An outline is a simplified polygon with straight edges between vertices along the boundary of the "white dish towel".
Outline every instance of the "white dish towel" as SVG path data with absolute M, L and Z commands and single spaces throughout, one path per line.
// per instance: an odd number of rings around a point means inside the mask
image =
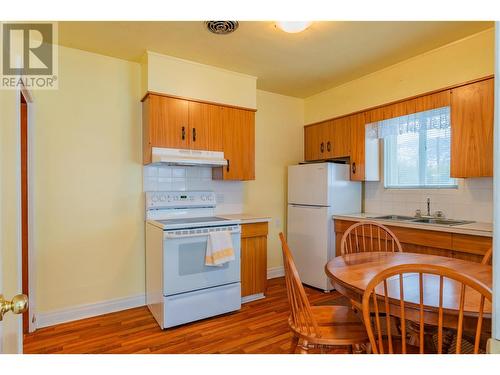
M 235 260 L 234 250 L 230 233 L 226 231 L 220 231 L 216 232 L 210 232 L 208 238 L 206 251 L 205 264 L 207 266 L 220 266 L 229 261 Z

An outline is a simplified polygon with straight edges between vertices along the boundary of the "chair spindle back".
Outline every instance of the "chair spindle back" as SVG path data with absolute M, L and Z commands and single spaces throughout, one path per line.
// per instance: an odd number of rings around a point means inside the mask
M 431 318 L 431 314 L 437 322 L 437 351 L 440 355 L 443 350 L 444 311 L 448 306 L 443 306 L 444 297 L 450 297 L 444 291 L 446 282 L 446 288 L 453 287 L 458 294 L 458 316 L 454 316 L 452 322 L 456 324 L 456 341 L 455 350 L 457 354 L 461 353 L 464 324 L 465 303 L 467 292 L 469 292 L 469 299 L 474 293 L 479 299 L 479 308 L 477 312 L 474 339 L 474 353 L 478 354 L 485 313 L 485 300 L 492 302 L 492 292 L 490 288 L 469 276 L 455 271 L 446 267 L 428 264 L 406 264 L 392 267 L 385 270 L 376 275 L 369 283 L 364 293 L 362 303 L 363 317 L 373 352 L 383 354 L 396 352 L 395 333 L 391 331 L 391 315 L 400 319 L 401 343 L 400 347 L 401 353 L 407 353 L 406 333 L 407 329 L 407 320 L 418 323 L 419 335 L 419 353 L 424 354 L 424 316 Z M 429 307 L 425 305 L 424 296 L 438 295 L 438 310 L 430 312 Z M 399 299 L 399 304 L 390 304 L 389 299 Z M 382 327 L 385 318 L 385 333 Z M 418 293 L 414 292 L 418 286 Z M 410 303 L 412 308 L 407 309 Z M 445 291 L 450 294 L 450 290 Z
M 341 253 L 342 255 L 354 253 L 367 252 L 393 252 L 397 251 L 402 252 L 402 247 L 399 241 L 395 235 L 390 229 L 379 223 L 370 221 L 366 221 L 357 223 L 348 228 L 341 239 Z
M 309 336 L 320 337 L 320 334 L 317 323 L 312 313 L 310 304 L 307 297 L 292 256 L 291 252 L 282 232 L 279 236 L 282 244 L 283 260 L 285 272 L 286 289 L 291 313 L 289 320 L 294 329 Z

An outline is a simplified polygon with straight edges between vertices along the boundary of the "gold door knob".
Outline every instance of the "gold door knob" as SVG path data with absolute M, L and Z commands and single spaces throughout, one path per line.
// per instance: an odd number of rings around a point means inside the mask
M 15 314 L 21 314 L 27 311 L 28 307 L 28 298 L 26 295 L 22 294 L 17 295 L 10 301 L 5 300 L 4 296 L 0 294 L 0 320 L 2 322 L 4 314 L 11 310 Z

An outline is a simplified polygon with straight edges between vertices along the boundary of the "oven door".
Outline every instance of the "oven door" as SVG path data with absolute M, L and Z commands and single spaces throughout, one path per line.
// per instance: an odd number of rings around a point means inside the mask
M 240 281 L 240 235 L 241 231 L 239 225 L 231 225 L 233 226 L 164 231 L 163 284 L 163 291 L 165 296 L 169 296 L 181 293 L 187 292 L 233 283 Z M 227 262 L 220 266 L 205 266 L 205 260 L 206 250 L 209 232 L 225 230 L 230 231 L 235 255 L 235 260 Z

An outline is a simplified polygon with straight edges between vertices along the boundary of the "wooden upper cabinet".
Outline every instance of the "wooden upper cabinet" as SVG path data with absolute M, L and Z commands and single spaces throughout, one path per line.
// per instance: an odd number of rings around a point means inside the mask
M 400 104 L 405 106 L 405 109 L 403 113 L 397 116 L 392 117 L 398 117 L 404 115 L 421 112 L 443 107 L 450 106 L 451 100 L 451 90 L 444 90 L 439 92 L 431 94 L 421 96 L 401 102 Z
M 348 157 L 350 152 L 351 145 L 350 140 L 350 130 L 348 122 L 345 117 L 312 125 L 304 128 L 304 133 L 305 161 L 311 161 L 324 160 L 333 158 Z
M 304 157 L 305 161 L 312 161 L 317 159 L 317 151 L 315 146 L 316 142 L 318 130 L 318 126 L 305 126 L 304 129 Z
M 150 95 L 150 137 L 153 147 L 179 148 L 184 149 L 189 147 L 188 130 L 188 102 L 184 100 L 154 95 Z
M 305 126 L 304 131 L 305 161 L 316 161 L 349 156 L 351 163 L 351 179 L 359 181 L 378 181 L 380 177 L 379 152 L 379 142 L 376 133 L 373 137 L 371 131 L 366 131 L 366 124 L 372 123 L 416 113 L 449 106 L 451 114 L 451 176 L 458 178 L 493 176 L 493 140 L 494 78 L 484 78 L 471 83 L 459 85 L 439 91 L 414 97 L 319 123 Z M 345 138 L 351 141 L 344 142 Z
M 364 181 L 365 175 L 365 114 L 363 113 L 352 115 L 347 117 L 350 127 L 351 149 L 350 159 L 351 165 L 351 170 L 350 172 L 351 180 L 356 181 Z
M 364 115 L 366 123 L 371 123 L 381 121 L 387 119 L 389 115 L 389 111 L 383 107 L 379 107 L 364 112 Z
M 451 105 L 450 104 L 450 94 L 451 90 L 444 90 L 436 93 L 425 95 L 410 99 L 382 106 L 365 111 L 367 123 L 371 123 L 385 120 L 419 112 L 430 110 Z
M 451 90 L 451 176 L 456 178 L 493 176 L 493 124 L 494 102 L 494 79 L 488 79 L 456 88 Z
M 329 126 L 329 130 L 328 132 L 329 136 L 326 143 L 326 148 L 328 156 L 336 158 L 341 157 L 349 157 L 351 149 L 350 132 L 350 125 L 349 120 L 346 116 L 342 118 L 337 119 L 328 122 Z
M 304 133 L 305 161 L 313 161 L 325 159 L 325 152 L 326 150 L 324 138 L 325 140 L 327 125 L 324 123 L 304 127 Z
M 227 168 L 213 168 L 213 177 L 218 179 L 235 180 L 251 180 L 255 178 L 255 112 L 251 110 L 170 97 L 150 93 L 143 99 L 142 110 L 143 134 L 143 163 L 148 164 L 152 162 L 152 147 L 189 149 L 194 150 L 223 151 L 229 164 Z
M 197 150 L 223 151 L 222 132 L 222 106 L 196 102 L 188 102 L 189 120 L 189 148 Z
M 451 90 L 446 90 L 428 95 L 425 95 L 415 99 L 416 105 L 415 112 L 421 112 L 443 107 L 450 106 L 451 100 Z
M 255 113 L 252 111 L 226 107 L 222 107 L 222 122 L 223 146 L 224 156 L 228 162 L 227 167 L 213 168 L 213 178 L 227 180 L 251 180 L 255 179 Z
M 158 95 L 150 94 L 143 100 L 142 107 L 143 137 L 143 161 L 145 165 L 151 163 L 152 154 L 151 156 L 152 147 L 177 148 L 185 149 L 189 147 L 189 142 L 188 135 L 189 131 L 188 120 L 188 101 L 165 97 Z

